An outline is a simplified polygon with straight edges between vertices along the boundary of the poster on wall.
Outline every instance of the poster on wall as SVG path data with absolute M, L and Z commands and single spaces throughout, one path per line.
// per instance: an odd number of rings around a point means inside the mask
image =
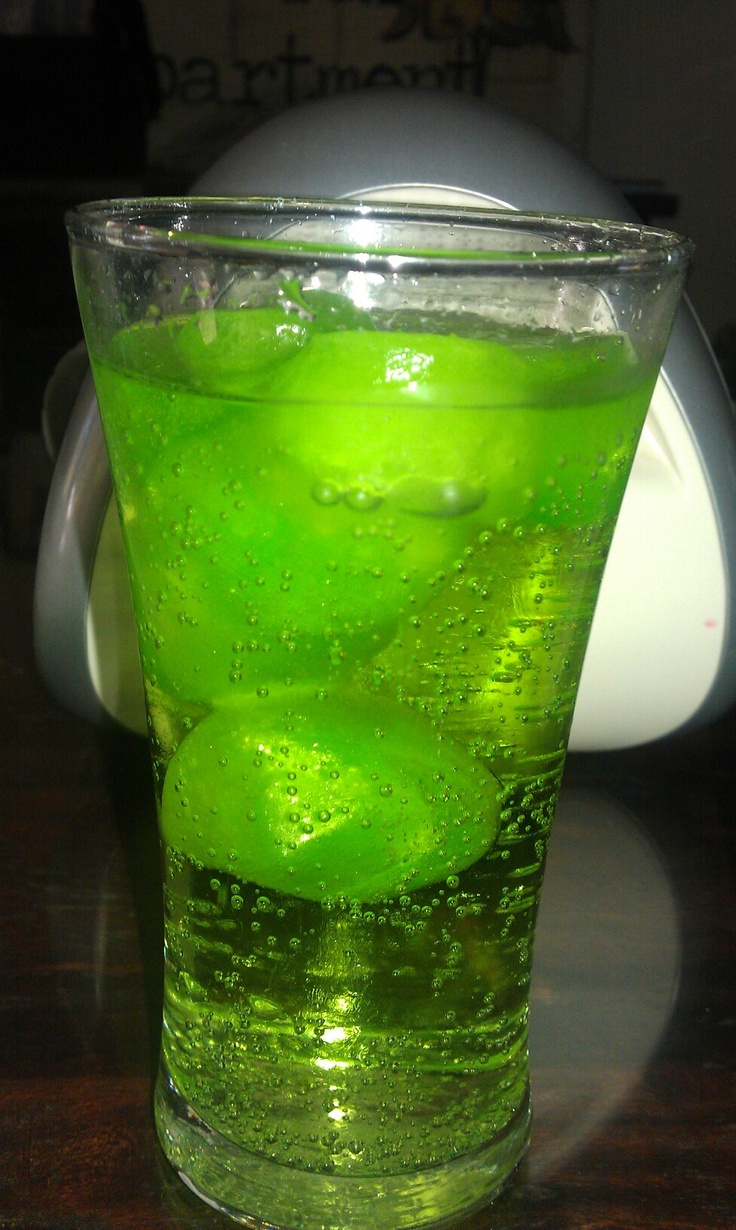
M 198 0 L 179 0 L 175 7 L 163 0 L 146 0 L 163 106 L 151 141 L 159 159 L 187 156 L 194 172 L 238 134 L 295 104 L 361 88 L 384 87 L 450 91 L 498 100 L 528 117 L 558 115 L 560 125 L 570 125 L 569 64 L 581 62 L 578 14 L 585 1 L 545 0 L 211 0 L 205 16 Z

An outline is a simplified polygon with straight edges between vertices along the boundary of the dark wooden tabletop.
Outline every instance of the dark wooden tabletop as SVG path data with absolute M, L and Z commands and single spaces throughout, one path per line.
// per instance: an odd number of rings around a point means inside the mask
M 528 1159 L 499 1202 L 467 1223 L 467 1230 L 725 1230 L 736 1227 L 736 865 L 736 715 L 731 713 L 709 728 L 642 749 L 570 758 L 544 894 L 535 964 L 532 1037 L 535 1130 Z M 161 936 L 158 858 L 147 750 L 140 740 L 121 731 L 100 732 L 66 712 L 46 693 L 34 670 L 31 625 L 33 559 L 0 555 L 0 1222 L 2 1230 L 221 1230 L 230 1223 L 198 1201 L 171 1172 L 156 1145 L 150 1105 L 160 1006 Z

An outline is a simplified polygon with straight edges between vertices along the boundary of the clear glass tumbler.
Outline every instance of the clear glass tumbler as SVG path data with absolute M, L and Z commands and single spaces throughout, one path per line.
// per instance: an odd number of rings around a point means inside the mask
M 211 1204 L 247 1225 L 309 1230 L 394 1230 L 445 1225 L 493 1198 L 523 1155 L 530 1129 L 527 1028 L 535 917 L 579 675 L 607 550 L 688 264 L 688 243 L 667 233 L 630 225 L 481 211 L 318 202 L 196 200 L 103 201 L 68 215 L 75 277 L 126 545 L 147 703 L 163 857 L 166 959 L 161 1067 L 155 1097 L 160 1143 L 185 1182 Z

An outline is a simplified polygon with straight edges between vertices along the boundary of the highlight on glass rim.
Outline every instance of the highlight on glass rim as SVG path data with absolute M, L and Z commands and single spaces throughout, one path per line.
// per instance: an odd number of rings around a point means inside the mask
M 155 1107 L 160 1141 L 172 1165 L 205 1201 L 247 1225 L 303 1230 L 400 1230 L 447 1226 L 492 1200 L 516 1169 L 530 1136 L 528 1012 L 536 912 L 581 666 L 608 546 L 688 265 L 689 245 L 675 236 L 633 225 L 436 208 L 274 201 L 154 201 L 86 205 L 68 216 L 75 276 L 127 553 L 147 705 L 163 860 L 166 999 Z

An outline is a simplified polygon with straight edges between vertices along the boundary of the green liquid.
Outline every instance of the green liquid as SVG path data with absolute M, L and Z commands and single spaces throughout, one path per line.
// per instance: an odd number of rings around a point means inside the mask
M 429 1169 L 482 1148 L 518 1116 L 527 1092 L 527 1014 L 533 932 L 547 846 L 584 649 L 605 556 L 655 374 L 641 369 L 620 339 L 593 335 L 574 343 L 545 335 L 481 339 L 306 327 L 271 312 L 216 313 L 127 330 L 95 372 L 128 551 L 152 734 L 165 858 L 166 948 L 165 1061 L 179 1091 L 209 1126 L 254 1155 L 323 1176 L 395 1176 Z M 438 1195 L 431 1215 L 452 1213 Z

